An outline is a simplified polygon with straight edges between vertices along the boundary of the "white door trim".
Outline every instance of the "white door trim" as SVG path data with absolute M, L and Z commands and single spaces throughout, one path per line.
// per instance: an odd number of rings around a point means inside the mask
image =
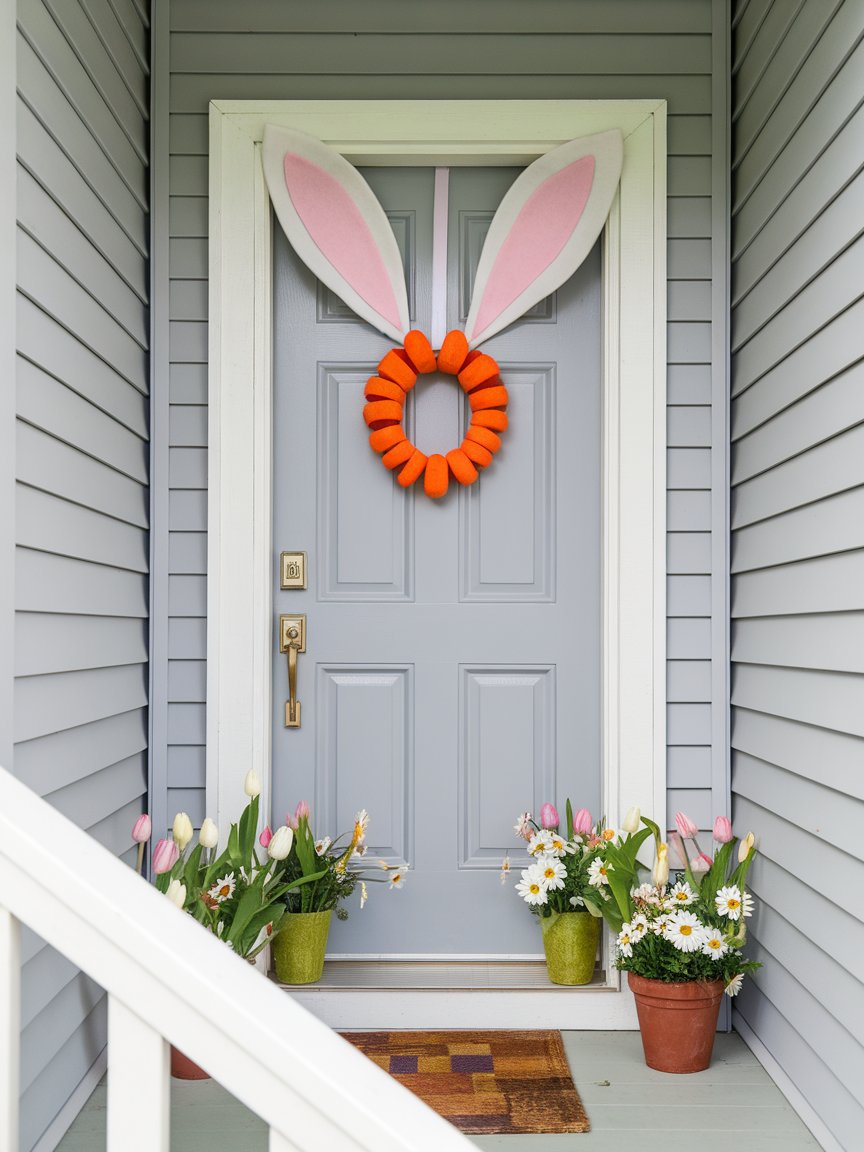
M 209 350 L 207 810 L 224 827 L 242 809 L 244 773 L 253 766 L 262 778 L 264 805 L 270 796 L 272 613 L 270 541 L 272 429 L 271 328 L 272 264 L 271 212 L 261 166 L 260 147 L 265 123 L 296 127 L 322 138 L 357 164 L 525 164 L 570 138 L 619 127 L 625 136 L 621 184 L 604 235 L 603 526 L 603 796 L 606 815 L 615 822 L 632 803 L 664 820 L 666 800 L 665 746 L 666 106 L 665 101 L 563 101 L 215 101 L 210 104 L 209 212 Z M 619 974 L 612 970 L 602 996 L 619 987 Z M 605 1011 L 608 1028 L 631 1015 Z

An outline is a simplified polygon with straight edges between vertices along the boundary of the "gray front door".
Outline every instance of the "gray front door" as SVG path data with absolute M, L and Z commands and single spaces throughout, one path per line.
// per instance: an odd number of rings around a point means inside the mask
M 397 893 L 374 887 L 364 910 L 352 898 L 347 922 L 333 922 L 329 954 L 359 956 L 527 956 L 542 952 L 538 926 L 512 888 L 525 858 L 511 828 L 518 812 L 566 797 L 596 813 L 600 795 L 600 246 L 566 285 L 482 349 L 497 359 L 510 395 L 509 424 L 500 453 L 475 485 L 432 502 L 419 485 L 405 493 L 371 450 L 362 417 L 364 384 L 391 343 L 355 316 L 304 267 L 276 225 L 273 581 L 281 550 L 308 552 L 308 589 L 275 593 L 275 611 L 307 615 L 307 651 L 298 659 L 302 728 L 283 727 L 288 670 L 284 655 L 274 659 L 273 818 L 278 824 L 302 797 L 310 802 L 317 836 L 350 829 L 356 809 L 371 813 L 368 857 L 410 863 L 407 885 Z M 363 171 L 392 222 L 404 258 L 413 326 L 430 331 L 434 171 L 428 167 Z M 518 170 L 495 168 L 453 168 L 450 175 L 448 255 L 448 328 L 464 326 L 476 265 L 491 216 Z M 467 419 L 465 398 L 453 377 L 422 376 L 408 398 L 406 430 L 423 452 L 444 452 L 460 444 Z M 508 849 L 515 865 L 510 883 L 500 885 L 497 872 Z

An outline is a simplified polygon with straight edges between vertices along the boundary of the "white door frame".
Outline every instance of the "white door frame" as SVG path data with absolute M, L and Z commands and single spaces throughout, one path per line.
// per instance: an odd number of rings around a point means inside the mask
M 271 554 L 272 360 L 272 255 L 271 212 L 261 164 L 261 142 L 265 123 L 299 128 L 323 139 L 357 165 L 524 165 L 570 138 L 619 127 L 624 134 L 624 162 L 620 188 L 604 232 L 602 523 L 603 574 L 602 797 L 607 818 L 615 822 L 632 803 L 664 821 L 666 801 L 665 745 L 666 209 L 666 103 L 658 100 L 564 101 L 215 101 L 210 104 L 209 211 L 209 387 L 207 713 L 207 810 L 223 827 L 242 810 L 244 775 L 253 766 L 263 781 L 263 806 L 270 796 L 273 601 Z M 546 1002 L 557 1027 L 632 1027 L 631 997 L 611 994 L 623 986 L 613 968 L 604 987 L 562 1000 L 543 991 L 516 993 L 538 1026 L 537 1007 Z M 373 1027 L 389 1027 L 388 1019 L 423 1026 L 419 1015 L 384 1009 L 393 993 L 374 994 L 369 1001 Z M 426 998 L 430 1021 L 441 1021 L 440 1009 Z M 483 1020 L 498 1012 L 489 998 Z M 364 1026 L 355 1013 L 350 1026 Z

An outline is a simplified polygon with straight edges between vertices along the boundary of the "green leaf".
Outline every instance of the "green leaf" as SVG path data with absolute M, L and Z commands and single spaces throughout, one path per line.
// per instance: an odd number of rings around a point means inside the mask
M 199 843 L 192 851 L 185 865 L 183 873 L 183 881 L 189 893 L 193 893 L 199 886 L 201 880 L 198 876 L 202 851 L 202 847 Z
M 259 799 L 257 796 L 250 799 L 240 818 L 238 835 L 239 849 L 242 856 L 242 862 L 245 864 L 250 861 L 253 854 L 258 823 L 259 805 Z
M 613 868 L 606 872 L 610 889 L 620 912 L 624 920 L 630 921 L 631 911 L 631 901 L 630 892 L 632 885 L 629 878 L 617 874 Z
M 567 835 L 567 840 L 572 840 L 574 835 L 573 812 L 571 801 L 567 797 L 566 804 L 566 813 Z

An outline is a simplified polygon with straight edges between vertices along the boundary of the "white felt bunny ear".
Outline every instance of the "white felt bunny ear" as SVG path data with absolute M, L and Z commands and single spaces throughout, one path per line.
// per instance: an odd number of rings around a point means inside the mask
M 381 205 L 360 173 L 334 149 L 306 133 L 267 125 L 263 138 L 263 159 L 265 178 L 277 217 L 296 252 L 313 273 L 363 319 L 400 344 L 411 326 L 402 261 L 395 237 Z
M 479 262 L 465 331 L 471 349 L 503 329 L 565 282 L 586 258 L 604 225 L 620 178 L 623 156 L 623 141 L 620 131 L 616 130 L 569 141 L 535 161 L 518 177 L 505 196 L 492 221 Z

